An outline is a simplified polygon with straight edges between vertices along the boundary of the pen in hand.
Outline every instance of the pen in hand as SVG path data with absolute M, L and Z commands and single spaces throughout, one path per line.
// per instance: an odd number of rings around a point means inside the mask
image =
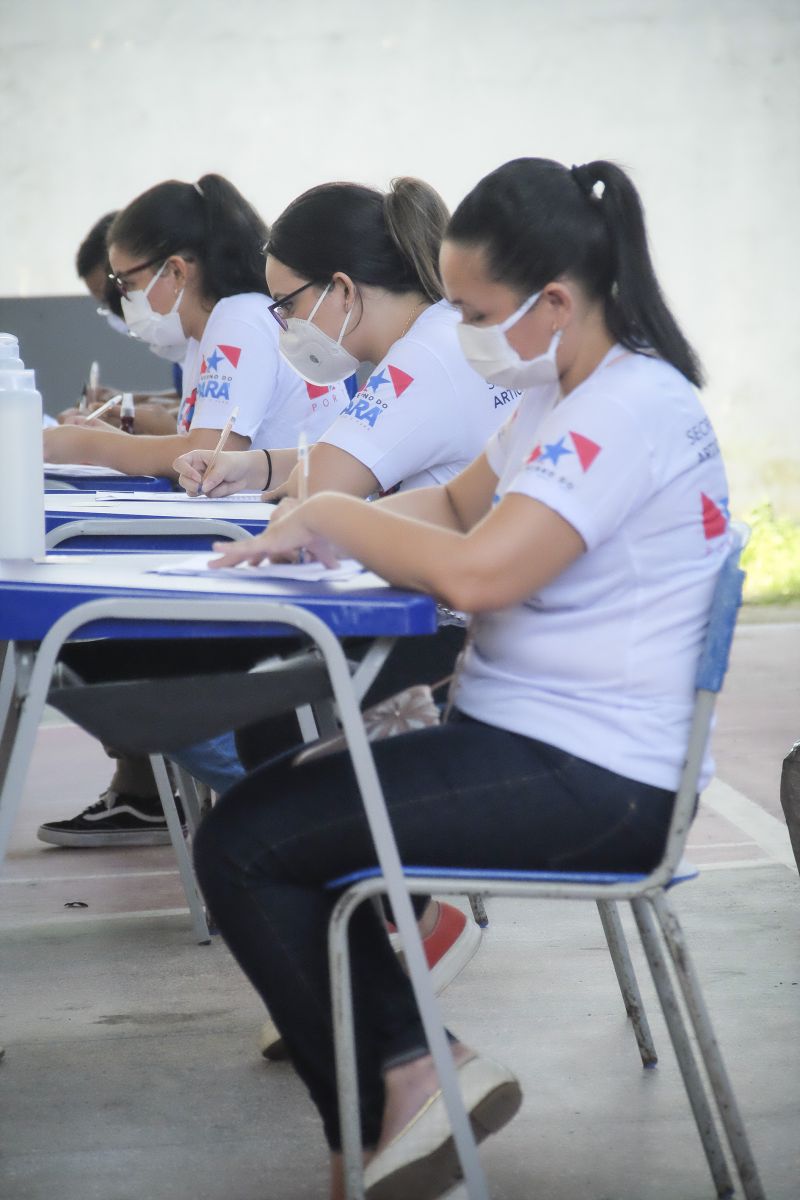
M 118 393 L 110 398 L 96 410 L 90 414 L 89 419 L 92 420 L 100 418 L 112 407 L 118 403 L 123 399 L 123 393 Z
M 86 413 L 88 409 L 89 396 L 90 392 L 92 400 L 95 399 L 99 381 L 99 365 L 97 361 L 93 361 L 90 366 L 88 377 L 88 382 L 83 384 L 78 409 L 79 413 Z
M 197 497 L 205 495 L 203 490 L 205 481 L 216 462 L 232 430 L 234 424 L 238 415 L 238 405 L 233 409 L 220 434 L 218 442 L 207 464 L 198 488 Z

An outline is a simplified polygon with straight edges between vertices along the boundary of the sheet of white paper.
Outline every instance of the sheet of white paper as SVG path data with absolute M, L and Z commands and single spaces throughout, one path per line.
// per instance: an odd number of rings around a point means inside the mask
M 90 464 L 56 464 L 44 462 L 44 474 L 56 477 L 70 477 L 123 476 L 125 473 L 112 468 Z
M 212 498 L 188 496 L 184 491 L 165 493 L 132 490 L 130 491 L 120 490 L 111 491 L 97 490 L 94 494 L 97 501 L 114 502 L 134 501 L 145 503 L 154 503 L 163 502 L 166 495 L 171 503 L 185 503 L 201 512 L 208 504 L 237 503 L 261 504 L 261 492 L 240 492 L 229 496 Z
M 83 516 L 88 513 L 113 518 L 136 516 L 144 518 L 186 518 L 187 520 L 209 518 L 231 521 L 268 522 L 276 505 L 239 499 L 239 503 L 222 502 L 214 500 L 193 501 L 171 493 L 59 492 L 45 496 L 45 511 L 52 514 Z
M 163 594 L 188 593 L 207 596 L 217 594 L 238 595 L 253 598 L 283 595 L 282 588 L 292 581 L 272 577 L 273 587 L 267 577 L 235 571 L 220 578 L 220 571 L 206 570 L 192 577 L 158 574 L 156 568 L 163 565 L 179 562 L 184 556 L 158 554 L 135 556 L 129 554 L 85 556 L 70 556 L 49 552 L 45 563 L 0 560 L 0 581 L 28 582 L 47 587 L 76 586 L 146 590 Z M 351 591 L 382 590 L 388 586 L 384 580 L 368 571 L 341 581 L 333 580 L 329 585 L 331 592 L 347 594 Z M 199 556 L 208 562 L 208 554 Z
M 364 572 L 363 566 L 354 559 L 343 559 L 336 568 L 329 568 L 319 562 L 293 563 L 274 563 L 267 560 L 258 565 L 241 563 L 233 567 L 211 569 L 209 563 L 219 556 L 202 553 L 189 556 L 179 561 L 155 567 L 153 573 L 164 575 L 244 580 L 279 579 L 288 579 L 300 581 L 336 581 L 355 579 Z

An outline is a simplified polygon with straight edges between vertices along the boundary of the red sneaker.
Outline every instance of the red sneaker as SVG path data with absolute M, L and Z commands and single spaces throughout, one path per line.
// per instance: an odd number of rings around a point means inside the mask
M 478 925 L 455 906 L 439 901 L 436 925 L 423 942 L 427 961 L 432 973 L 435 993 L 439 994 L 453 981 L 474 955 L 480 943 L 482 931 Z M 389 925 L 393 944 L 398 950 L 398 954 L 402 961 L 403 956 L 398 944 L 395 926 Z

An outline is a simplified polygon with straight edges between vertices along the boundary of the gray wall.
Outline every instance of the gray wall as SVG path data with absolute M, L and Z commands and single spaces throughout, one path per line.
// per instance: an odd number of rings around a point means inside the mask
M 160 390 L 172 387 L 171 365 L 155 356 L 139 342 L 113 331 L 96 313 L 97 304 L 89 297 L 65 297 L 0 298 L 0 331 L 13 332 L 19 339 L 21 356 L 27 367 L 35 369 L 37 386 L 43 397 L 45 411 L 54 414 L 75 402 L 87 377 L 90 364 L 95 359 L 100 367 L 100 383 L 130 391 Z
M 800 370 L 797 287 L 800 276 L 800 240 L 796 233 L 800 175 L 800 4 L 795 0 L 484 0 L 174 0 L 140 0 L 134 5 L 110 5 L 104 0 L 0 0 L 3 49 L 0 55 L 0 295 L 74 294 L 73 258 L 77 244 L 96 218 L 162 178 L 195 179 L 205 171 L 223 171 L 270 217 L 306 186 L 331 178 L 352 178 L 384 186 L 393 174 L 414 173 L 430 180 L 452 205 L 485 172 L 510 157 L 536 153 L 570 163 L 608 156 L 630 169 L 645 201 L 655 256 L 666 293 L 709 369 L 707 401 L 728 461 L 734 506 L 739 512 L 764 495 L 800 516 L 800 422 L 796 419 Z

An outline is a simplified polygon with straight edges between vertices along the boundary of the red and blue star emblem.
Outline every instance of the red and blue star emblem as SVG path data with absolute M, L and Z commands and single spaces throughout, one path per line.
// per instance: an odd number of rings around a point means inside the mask
M 207 360 L 204 358 L 201 364 L 201 374 L 205 374 L 209 368 L 216 372 L 219 368 L 220 363 L 226 360 L 234 369 L 238 367 L 241 354 L 241 348 L 228 345 L 219 344 L 214 350 Z
M 382 386 L 391 383 L 396 397 L 398 397 L 414 382 L 414 378 L 401 369 L 387 363 L 381 371 L 371 376 L 367 381 L 365 390 L 369 389 L 375 392 Z
M 549 462 L 558 467 L 561 458 L 567 455 L 572 455 L 576 456 L 583 472 L 587 472 L 602 449 L 601 445 L 586 437 L 574 431 L 570 431 L 554 442 L 541 444 L 537 443 L 526 460 L 526 465 L 538 462 L 543 464 Z

